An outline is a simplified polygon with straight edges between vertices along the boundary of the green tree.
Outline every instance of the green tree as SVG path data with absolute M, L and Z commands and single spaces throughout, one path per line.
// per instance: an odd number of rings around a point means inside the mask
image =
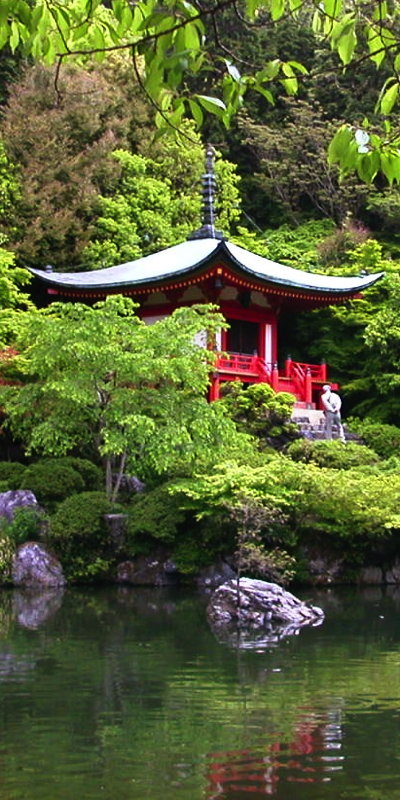
M 267 125 L 260 120 L 254 121 L 243 115 L 239 116 L 238 123 L 243 139 L 256 161 L 257 166 L 252 180 L 256 191 L 271 197 L 289 222 L 296 224 L 306 216 L 328 217 L 337 224 L 342 222 L 350 211 L 357 220 L 365 204 L 369 189 L 354 177 L 343 183 L 339 183 L 339 171 L 336 165 L 327 163 L 326 153 L 327 143 L 335 132 L 335 123 L 329 120 L 318 103 L 290 99 L 281 104 L 281 118 Z
M 26 68 L 22 76 L 10 89 L 9 98 L 0 124 L 8 157 L 18 166 L 20 184 L 18 197 L 14 198 L 13 213 L 1 214 L 2 228 L 17 255 L 19 265 L 42 268 L 49 262 L 56 268 L 70 269 L 80 264 L 80 253 L 88 242 L 95 217 L 94 204 L 99 192 L 116 184 L 119 172 L 117 161 L 107 157 L 114 149 L 134 142 L 132 118 L 136 117 L 136 125 L 144 142 L 149 136 L 149 113 L 138 93 L 134 77 L 127 78 L 125 58 L 115 57 L 106 64 L 83 70 L 72 63 L 63 70 L 59 85 L 59 97 L 54 91 L 55 71 L 53 67 L 37 65 Z M 0 150 L 0 177 L 3 162 Z
M 103 459 L 107 496 L 115 500 L 123 473 L 129 471 L 144 476 L 182 469 L 192 471 L 194 464 L 208 463 L 212 453 L 216 459 L 224 452 L 224 442 L 235 441 L 235 427 L 216 405 L 207 403 L 206 394 L 214 358 L 213 352 L 196 344 L 195 335 L 205 331 L 211 336 L 225 321 L 210 305 L 179 309 L 170 316 L 152 325 L 147 325 L 135 315 L 135 305 L 128 299 L 115 295 L 92 307 L 79 304 L 55 304 L 42 311 L 25 315 L 25 324 L 16 343 L 20 354 L 16 359 L 25 382 L 20 386 L 1 388 L 1 403 L 13 433 L 25 442 L 28 452 L 40 452 L 51 456 L 65 454 L 75 449 L 90 448 Z
M 110 51 L 125 50 L 132 54 L 132 64 L 138 81 L 156 110 L 155 123 L 162 129 L 166 124 L 179 129 L 184 118 L 190 115 L 200 128 L 206 111 L 216 114 L 227 127 L 233 115 L 240 109 L 248 90 L 259 92 L 269 103 L 274 104 L 273 88 L 278 84 L 289 95 L 295 95 L 308 70 L 299 60 L 261 57 L 259 64 L 251 64 L 231 50 L 220 23 L 223 10 L 234 9 L 239 24 L 263 25 L 270 30 L 286 19 L 312 31 L 318 43 L 328 43 L 338 57 L 339 69 L 356 69 L 367 60 L 377 67 L 385 66 L 390 72 L 382 74 L 383 84 L 377 100 L 378 124 L 369 130 L 364 120 L 353 126 L 344 125 L 333 139 L 330 150 L 330 161 L 339 163 L 342 172 L 356 170 L 362 179 L 370 183 L 380 169 L 391 183 L 400 179 L 399 131 L 389 131 L 385 118 L 397 103 L 400 86 L 398 75 L 400 36 L 398 2 L 359 0 L 252 0 L 237 4 L 235 0 L 214 0 L 206 4 L 184 0 L 173 0 L 166 6 L 158 7 L 153 0 L 141 0 L 132 6 L 130 0 L 113 0 L 107 7 L 98 0 L 74 0 L 62 6 L 55 0 L 36 0 L 31 5 L 22 0 L 4 0 L 1 13 L 2 25 L 0 43 L 49 64 L 57 62 L 57 77 L 65 60 L 75 59 L 84 63 L 90 56 L 102 61 Z M 216 76 L 211 82 L 204 80 L 207 94 L 191 90 L 190 80 L 195 76 L 207 76 L 211 71 Z
M 15 336 L 18 325 L 22 320 L 21 315 L 16 312 L 34 308 L 32 302 L 28 294 L 22 290 L 31 282 L 31 276 L 26 270 L 15 266 L 15 254 L 0 246 L 0 349 L 10 344 Z M 8 363 L 8 357 L 2 364 Z
M 105 267 L 125 262 L 170 246 L 186 238 L 189 233 L 200 226 L 200 177 L 204 169 L 204 152 L 198 136 L 193 134 L 198 141 L 197 146 L 184 140 L 179 144 L 165 137 L 157 149 L 156 158 L 130 153 L 125 150 L 117 150 L 112 154 L 120 169 L 120 177 L 116 186 L 112 187 L 109 193 L 98 197 L 96 202 L 97 218 L 91 240 L 82 255 L 84 265 L 89 268 Z M 240 216 L 240 202 L 237 186 L 239 179 L 235 172 L 234 165 L 219 158 L 216 164 L 218 184 L 218 225 L 227 234 Z

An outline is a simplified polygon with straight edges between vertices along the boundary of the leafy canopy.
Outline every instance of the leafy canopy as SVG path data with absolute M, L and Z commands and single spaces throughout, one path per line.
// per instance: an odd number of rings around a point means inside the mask
M 273 105 L 276 87 L 282 87 L 289 96 L 298 93 L 299 82 L 308 76 L 306 67 L 298 61 L 273 58 L 254 65 L 236 57 L 225 40 L 221 20 L 224 10 L 231 9 L 250 26 L 272 26 L 284 19 L 307 26 L 319 42 L 328 42 L 338 59 L 338 69 L 355 68 L 366 60 L 389 71 L 377 99 L 377 112 L 386 118 L 399 100 L 399 2 L 384 0 L 279 0 L 214 0 L 206 5 L 195 0 L 172 0 L 160 6 L 155 0 L 141 0 L 133 4 L 128 0 L 111 0 L 107 7 L 99 0 L 72 0 L 62 3 L 57 0 L 3 0 L 0 16 L 0 46 L 6 45 L 47 64 L 57 63 L 58 72 L 64 61 L 72 58 L 84 63 L 91 56 L 101 62 L 110 51 L 127 50 L 132 53 L 132 63 L 137 79 L 156 110 L 155 123 L 161 129 L 168 125 L 179 129 L 183 119 L 190 116 L 200 128 L 206 112 L 214 114 L 228 127 L 233 116 L 241 107 L 249 89 L 257 92 Z M 368 123 L 354 129 L 346 125 L 339 130 L 331 145 L 329 157 L 332 162 L 338 162 L 343 172 L 356 170 L 365 182 L 370 182 L 380 169 L 391 182 L 400 180 L 399 137 L 386 122 L 383 132 L 367 130 Z M 204 94 L 191 88 L 191 79 L 204 76 Z
M 208 405 L 206 398 L 210 373 L 215 357 L 213 352 L 196 343 L 196 337 L 215 336 L 216 329 L 226 324 L 212 305 L 178 309 L 172 315 L 148 326 L 136 316 L 134 303 L 128 298 L 111 296 L 91 307 L 80 304 L 55 304 L 36 313 L 26 312 L 16 345 L 20 354 L 15 359 L 23 381 L 19 386 L 1 388 L 1 403 L 12 431 L 24 442 L 29 452 L 38 452 L 52 456 L 65 454 L 75 449 L 90 449 L 103 459 L 108 496 L 116 495 L 125 469 L 145 477 L 183 469 L 192 471 L 194 464 L 210 463 L 211 454 L 235 442 L 235 426 L 215 405 Z

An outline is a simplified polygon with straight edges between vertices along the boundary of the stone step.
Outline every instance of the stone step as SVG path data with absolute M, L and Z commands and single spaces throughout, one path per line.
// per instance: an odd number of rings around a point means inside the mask
M 312 440 L 321 440 L 325 439 L 325 418 L 323 412 L 318 410 L 312 409 L 307 410 L 301 409 L 295 409 L 291 419 L 298 427 L 300 433 L 304 438 Z M 342 424 L 345 432 L 346 441 L 350 441 L 359 444 L 363 444 L 361 438 L 356 434 L 349 432 L 345 423 Z M 332 439 L 339 439 L 338 431 L 333 427 Z

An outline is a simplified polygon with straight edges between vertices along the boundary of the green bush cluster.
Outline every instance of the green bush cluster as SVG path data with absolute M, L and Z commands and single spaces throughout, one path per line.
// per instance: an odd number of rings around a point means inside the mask
M 353 418 L 348 421 L 349 429 L 361 436 L 366 445 L 373 449 L 381 458 L 388 459 L 392 456 L 400 456 L 400 428 L 394 425 L 376 422 L 368 418 L 361 420 Z
M 240 382 L 227 382 L 222 386 L 220 403 L 229 415 L 236 423 L 239 429 L 260 439 L 264 444 L 276 448 L 281 447 L 285 442 L 293 440 L 299 436 L 297 426 L 290 422 L 295 397 L 287 392 L 275 392 L 267 383 L 252 384 L 244 388 Z
M 34 541 L 39 539 L 41 533 L 46 519 L 44 512 L 39 508 L 32 506 L 22 506 L 15 509 L 12 521 L 0 520 L 0 529 L 3 535 L 9 539 L 16 547 L 27 541 Z
M 54 508 L 56 503 L 61 501 L 65 498 L 84 490 L 84 482 L 81 476 L 76 470 L 71 467 L 55 461 L 40 461 L 27 467 L 25 471 L 19 488 L 24 489 L 28 489 L 33 492 L 39 503 L 50 509 Z
M 124 509 L 107 500 L 103 492 L 83 492 L 69 497 L 60 503 L 55 513 L 51 518 L 48 535 L 48 542 L 54 550 L 61 562 L 67 578 L 79 580 L 89 580 L 95 577 L 99 578 L 106 577 L 109 572 L 115 557 L 108 527 L 104 518 L 106 514 L 115 513 Z
M 350 563 L 361 559 L 375 548 L 391 547 L 395 536 L 400 529 L 400 515 L 398 505 L 400 493 L 400 471 L 379 472 L 378 465 L 357 467 L 332 469 L 318 466 L 314 463 L 296 462 L 284 455 L 275 455 L 262 467 L 223 465 L 211 475 L 202 475 L 176 484 L 170 491 L 176 491 L 181 507 L 189 510 L 195 518 L 211 522 L 217 518 L 221 521 L 221 537 L 224 529 L 229 523 L 227 512 L 229 508 L 244 509 L 249 500 L 275 512 L 276 525 L 260 527 L 261 541 L 269 546 L 280 541 L 290 554 L 296 554 L 304 541 L 311 541 L 331 547 L 338 547 Z
M 149 546 L 156 541 L 170 544 L 175 541 L 179 527 L 184 522 L 185 514 L 180 508 L 176 498 L 169 494 L 169 484 L 166 483 L 144 494 L 136 495 L 129 507 L 129 516 L 127 524 L 127 532 L 126 545 L 127 551 L 131 556 L 137 552 L 142 552 L 146 541 Z
M 349 442 L 345 444 L 337 440 L 317 440 L 299 439 L 288 446 L 286 452 L 289 457 L 294 461 L 306 463 L 312 463 L 322 467 L 347 470 L 356 467 L 364 465 L 373 465 L 379 462 L 379 458 L 375 451 L 368 447 Z
M 4 491 L 15 490 L 20 488 L 23 477 L 27 467 L 18 462 L 0 461 L 0 491 Z
M 58 465 L 68 467 L 77 472 L 82 478 L 84 486 L 84 491 L 101 491 L 103 487 L 103 476 L 101 468 L 96 465 L 88 459 L 70 456 L 66 456 L 55 459 L 47 459 L 41 462 L 49 465 L 50 466 Z
M 45 504 L 63 500 L 72 493 L 83 491 L 101 491 L 103 479 L 101 469 L 90 461 L 79 457 L 66 456 L 61 458 L 43 459 L 28 466 L 18 462 L 0 461 L 0 491 L 23 489 L 30 489 L 35 495 L 40 503 Z

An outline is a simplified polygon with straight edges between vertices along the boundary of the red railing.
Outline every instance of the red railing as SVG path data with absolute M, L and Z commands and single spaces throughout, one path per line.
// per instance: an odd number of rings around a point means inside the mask
M 229 353 L 218 357 L 216 368 L 218 372 L 240 376 L 250 377 L 252 376 L 259 377 L 261 371 L 264 371 L 262 360 L 256 355 L 251 355 L 235 353 Z M 268 368 L 266 364 L 264 368 Z
M 228 353 L 218 357 L 216 364 L 216 372 L 212 394 L 212 399 L 216 399 L 219 394 L 219 381 L 238 380 L 254 383 L 265 382 L 272 386 L 275 391 L 286 391 L 295 395 L 297 400 L 312 405 L 313 390 L 320 389 L 323 383 L 327 382 L 327 368 L 325 362 L 319 365 L 293 361 L 290 357 L 286 359 L 283 371 L 279 372 L 277 364 L 268 363 L 258 356 L 236 353 Z

